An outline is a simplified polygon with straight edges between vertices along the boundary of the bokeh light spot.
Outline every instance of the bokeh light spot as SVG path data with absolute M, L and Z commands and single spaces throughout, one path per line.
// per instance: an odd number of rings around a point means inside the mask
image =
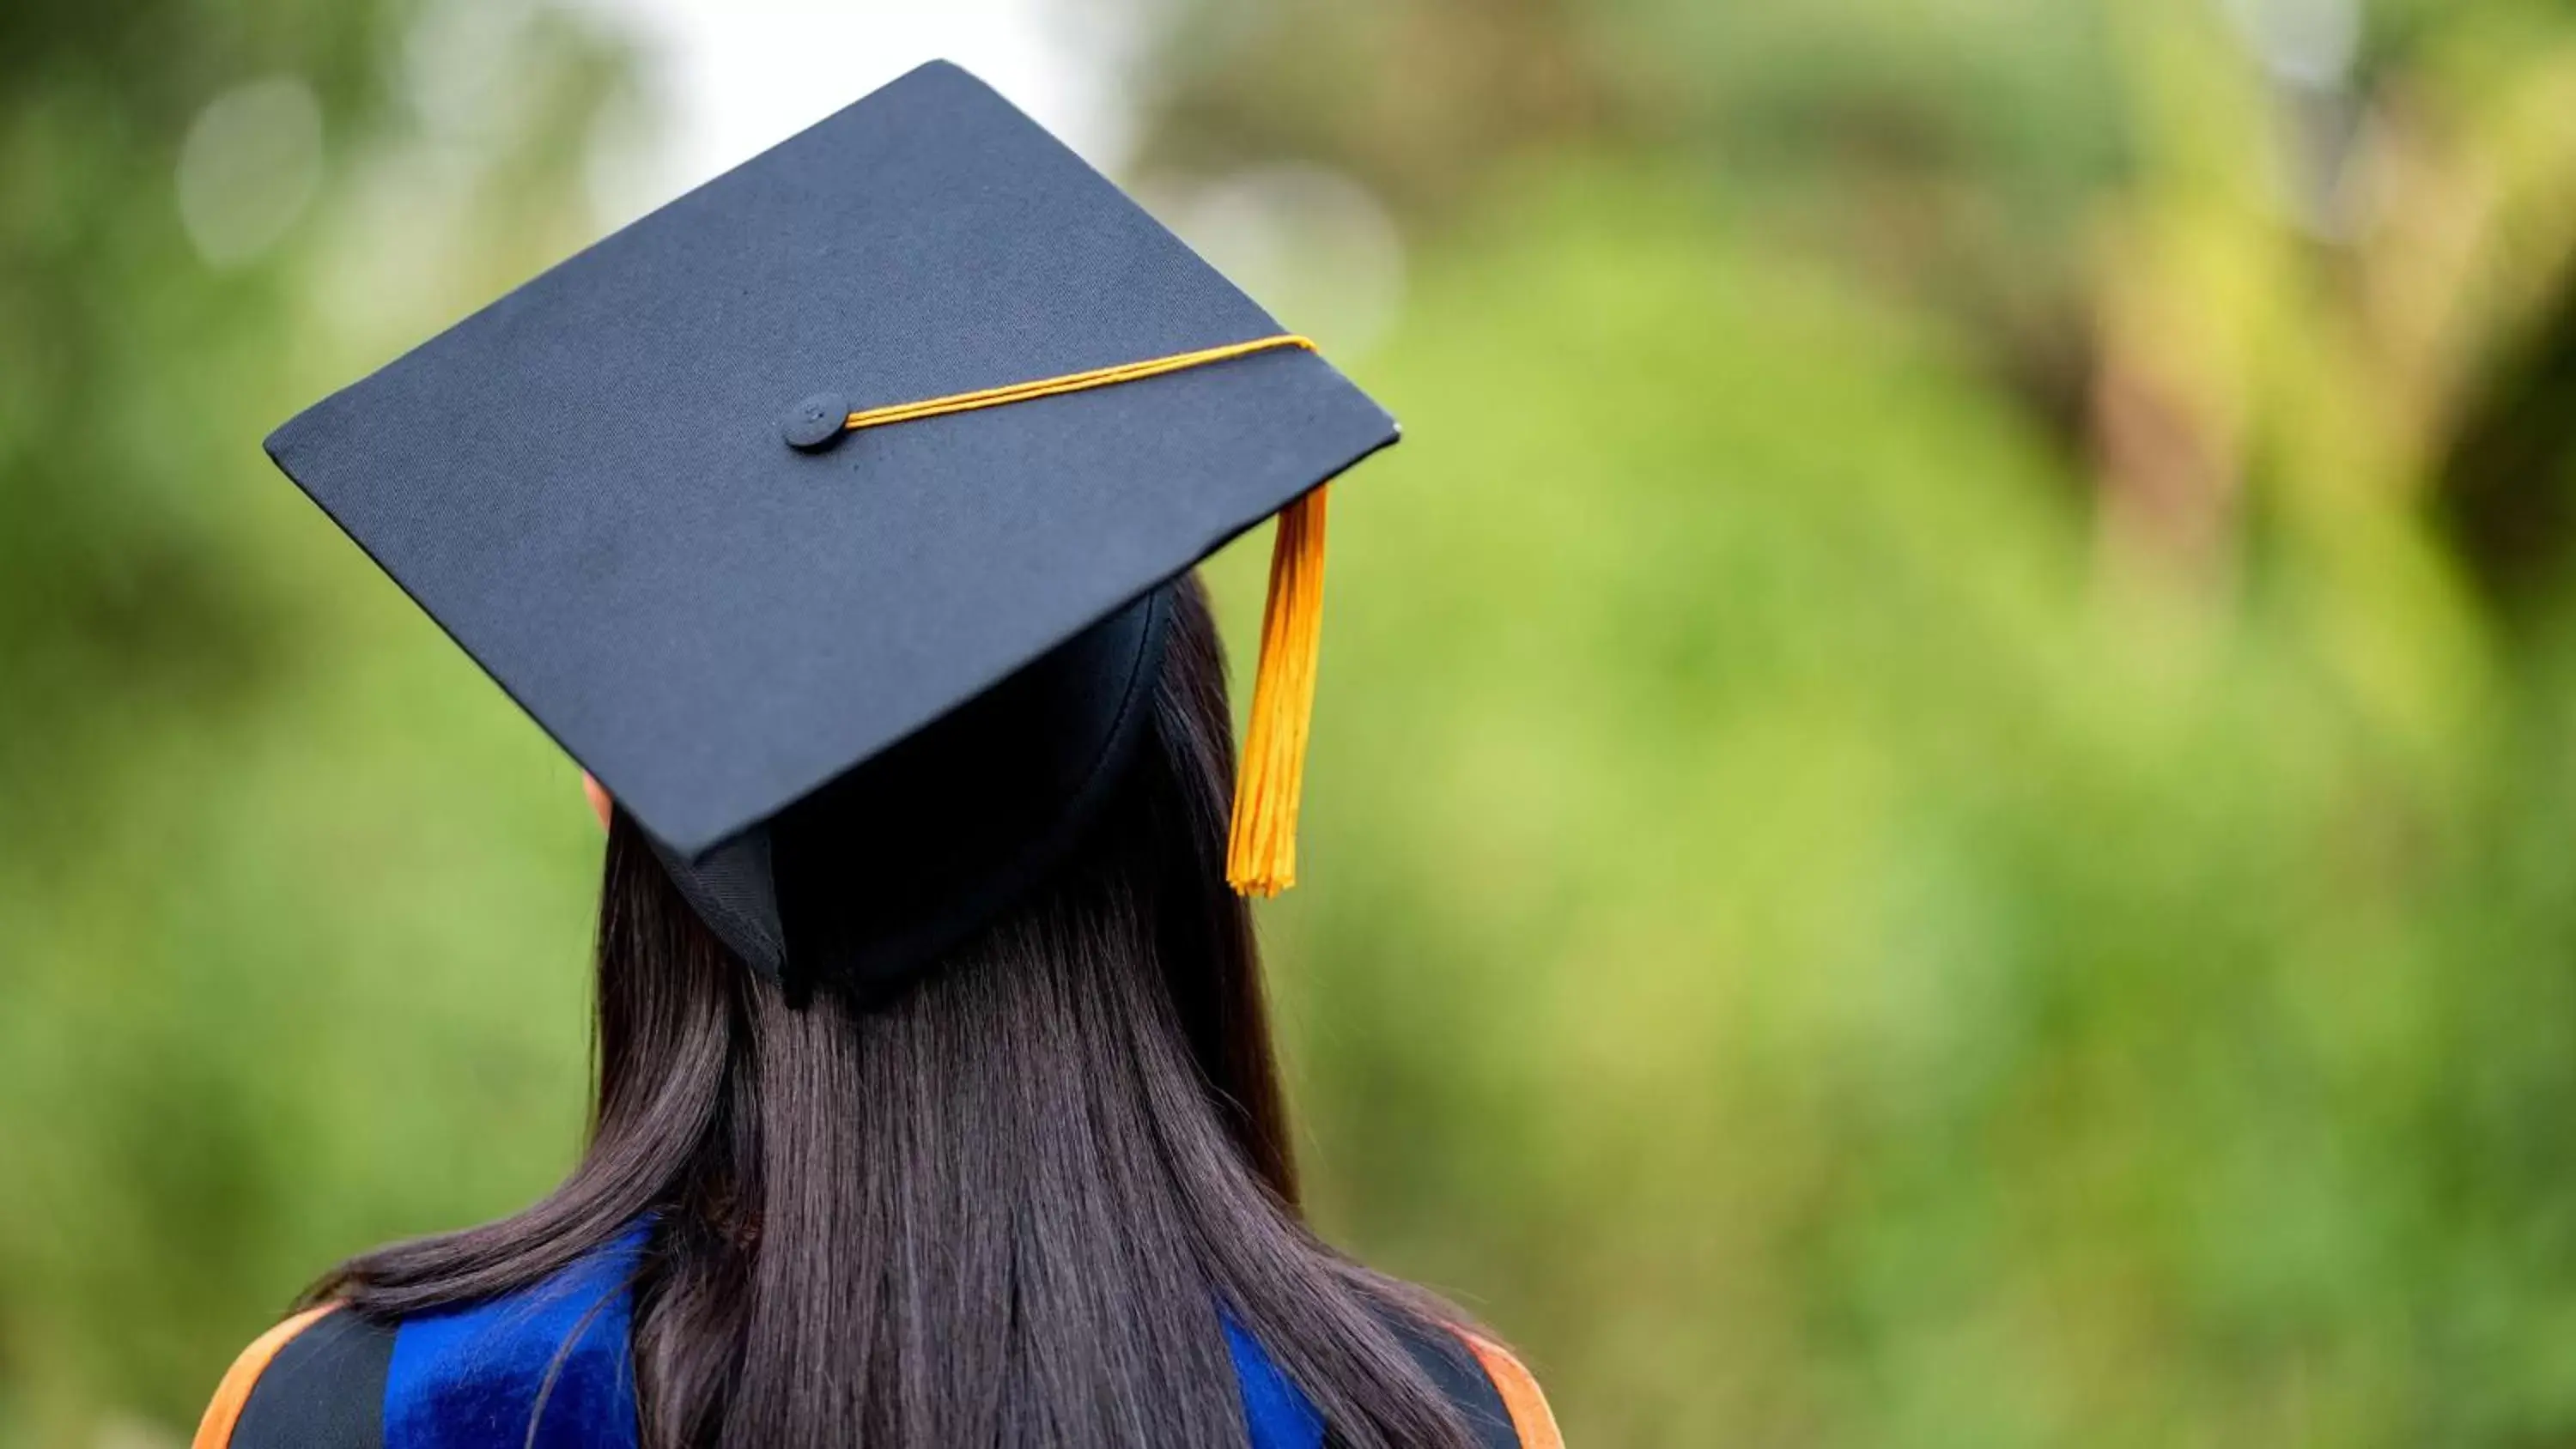
M 310 204 L 320 182 L 323 152 L 322 116 L 313 91 L 300 77 L 281 75 L 254 80 L 215 97 L 194 118 L 180 150 L 176 178 L 180 217 L 192 246 L 209 265 L 226 269 L 252 262 L 278 244 Z
M 1365 186 L 1341 172 L 1317 165 L 1294 163 L 1253 167 L 1230 174 L 1157 207 L 1169 225 L 1230 279 L 1261 302 L 1289 329 L 1314 337 L 1330 355 L 1348 359 L 1364 354 L 1385 336 L 1400 314 L 1405 294 L 1406 260 L 1401 234 L 1387 210 Z

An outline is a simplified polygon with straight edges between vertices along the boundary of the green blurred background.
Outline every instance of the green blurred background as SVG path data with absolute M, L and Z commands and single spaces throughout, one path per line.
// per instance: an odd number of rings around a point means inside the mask
M 259 456 L 268 426 L 657 199 L 727 145 L 686 102 L 693 46 L 821 75 L 808 120 L 935 47 L 1037 85 L 1091 151 L 1390 403 L 1410 441 L 1341 490 L 1301 890 L 1264 913 L 1318 1217 L 1337 1242 L 1455 1294 L 1523 1347 L 1577 1445 L 2576 1444 L 2576 13 L 2542 0 L 1150 0 L 960 5 L 950 34 L 901 5 L 617 6 L 602 0 L 14 0 L 0 12 L 0 1447 L 176 1445 L 225 1362 L 321 1266 L 369 1242 L 499 1215 L 546 1189 L 576 1151 L 585 1067 L 585 953 L 598 843 L 569 764 Z M 1212 567 L 1238 641 L 1258 610 L 1261 534 Z

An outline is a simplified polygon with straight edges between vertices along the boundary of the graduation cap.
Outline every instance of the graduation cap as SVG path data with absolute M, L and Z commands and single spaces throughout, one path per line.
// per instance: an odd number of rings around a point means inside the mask
M 944 62 L 925 66 L 581 252 L 276 430 L 269 455 L 635 818 L 701 916 L 748 962 L 784 980 L 893 985 L 1003 908 L 1068 850 L 1144 727 L 1175 578 L 1272 513 L 1280 518 L 1227 864 L 1237 890 L 1266 896 L 1289 884 L 1320 604 L 1325 482 L 1398 436 L 1391 417 L 1098 174 L 979 80 Z

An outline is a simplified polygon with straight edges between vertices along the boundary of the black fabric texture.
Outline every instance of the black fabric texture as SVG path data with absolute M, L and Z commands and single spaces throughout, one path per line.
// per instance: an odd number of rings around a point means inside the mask
M 858 408 L 923 399 L 1268 336 L 1282 327 L 1102 177 L 982 83 L 951 65 L 928 65 L 585 250 L 276 430 L 267 446 L 276 462 L 673 855 L 692 862 L 938 720 L 1396 437 L 1394 421 L 1314 353 L 1280 350 L 1128 384 L 855 433 L 810 452 L 788 445 L 781 424 L 801 401 L 828 391 Z M 712 868 L 709 915 L 761 916 L 749 864 Z
M 1166 634 L 1166 596 L 1158 589 L 783 814 L 769 829 L 791 988 L 829 976 L 864 998 L 885 996 L 1034 885 L 1074 844 L 1132 758 L 1147 727 Z
M 828 980 L 866 1001 L 884 998 L 1040 880 L 1078 839 L 1147 731 L 1169 620 L 1168 592 L 1160 588 L 1041 657 L 939 721 L 697 862 L 660 850 L 662 863 L 711 929 L 749 963 L 783 982 L 795 998 Z
M 316 1320 L 279 1349 L 253 1387 L 234 1426 L 228 1449 L 383 1449 L 383 1400 L 396 1330 L 340 1309 Z
M 777 981 L 786 979 L 787 952 L 778 911 L 768 827 L 757 826 L 715 847 L 693 862 L 658 841 L 651 841 L 657 857 L 700 919 L 748 965 Z
M 1383 1312 L 1381 1316 L 1434 1385 L 1448 1398 L 1481 1449 L 1520 1449 L 1520 1440 L 1503 1397 L 1471 1350 L 1452 1333 L 1418 1324 L 1401 1315 Z

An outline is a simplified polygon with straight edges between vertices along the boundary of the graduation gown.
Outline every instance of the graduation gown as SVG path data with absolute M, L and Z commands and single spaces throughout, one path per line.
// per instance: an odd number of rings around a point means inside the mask
M 530 1289 L 389 1324 L 326 1304 L 286 1320 L 247 1348 L 224 1379 L 195 1437 L 194 1449 L 636 1449 L 638 1434 L 631 1355 L 629 1283 L 645 1238 L 640 1228 Z M 1555 1424 L 1533 1379 L 1506 1351 L 1472 1334 L 1434 1336 L 1397 1323 L 1406 1348 L 1464 1418 L 1481 1449 L 1562 1449 Z M 1223 1325 L 1245 1412 L 1251 1449 L 1323 1449 L 1325 1427 L 1312 1405 L 1248 1334 L 1228 1319 Z

